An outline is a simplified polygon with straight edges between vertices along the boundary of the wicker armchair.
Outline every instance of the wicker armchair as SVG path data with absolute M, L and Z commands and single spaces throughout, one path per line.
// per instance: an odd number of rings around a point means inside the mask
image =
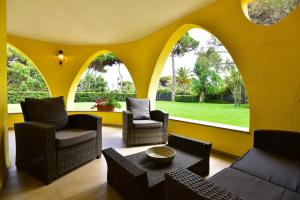
M 15 124 L 16 154 L 16 165 L 18 169 L 24 169 L 47 184 L 51 183 L 56 178 L 70 171 L 91 160 L 101 156 L 102 144 L 102 136 L 101 118 L 96 116 L 79 114 L 67 116 L 63 99 L 62 97 L 38 100 L 34 99 L 26 99 L 21 105 L 25 122 Z
M 151 144 L 166 143 L 168 138 L 168 131 L 167 133 L 168 125 L 168 114 L 161 111 L 157 110 L 150 111 L 150 99 L 141 99 L 127 98 L 126 103 L 127 111 L 123 111 L 123 137 L 124 143 L 128 146 L 147 144 Z

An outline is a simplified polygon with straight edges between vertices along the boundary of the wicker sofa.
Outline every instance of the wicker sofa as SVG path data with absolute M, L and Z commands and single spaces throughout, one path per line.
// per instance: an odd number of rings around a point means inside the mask
M 16 154 L 16 165 L 18 169 L 25 169 L 48 185 L 55 179 L 60 176 L 91 160 L 101 156 L 102 144 L 102 131 L 101 118 L 96 116 L 79 114 L 75 115 L 67 115 L 67 114 L 62 96 L 55 98 L 48 98 L 39 100 L 35 99 L 26 99 L 21 105 L 25 122 L 15 124 Z
M 230 167 L 223 170 L 207 180 L 188 170 L 184 169 L 177 169 L 166 174 L 166 200 L 214 200 L 218 199 L 231 200 L 237 200 L 241 199 L 248 200 L 300 200 L 300 133 L 285 131 L 263 130 L 257 130 L 254 134 L 254 148 L 250 149 L 247 153 L 235 162 Z
M 203 176 L 207 175 L 209 172 L 209 159 L 212 144 L 186 138 L 176 135 L 169 135 L 168 145 L 176 150 L 177 154 L 171 164 L 161 165 L 156 164 L 148 160 L 144 152 L 139 153 L 127 156 L 123 156 L 111 148 L 103 150 L 103 154 L 107 162 L 108 169 L 107 176 L 108 183 L 112 185 L 125 199 L 132 200 L 139 200 L 143 199 L 148 200 L 162 200 L 164 197 L 164 176 L 166 172 L 178 167 L 187 168 L 197 174 Z
M 127 110 L 123 112 L 123 139 L 124 143 L 128 146 L 140 145 L 149 144 L 166 143 L 168 136 L 168 114 L 158 110 L 150 110 L 150 99 L 144 99 L 126 98 L 126 104 Z

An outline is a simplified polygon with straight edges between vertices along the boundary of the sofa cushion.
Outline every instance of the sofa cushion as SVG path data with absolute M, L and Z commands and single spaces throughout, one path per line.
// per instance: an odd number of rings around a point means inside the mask
M 163 123 L 159 121 L 151 120 L 133 120 L 133 126 L 136 128 L 144 129 L 149 128 L 161 128 L 163 125 Z
M 130 98 L 126 98 L 126 104 L 127 110 L 132 112 L 133 114 L 133 119 L 136 120 L 141 120 L 150 119 L 150 100 L 148 99 L 140 99 Z
M 294 200 L 300 198 L 300 194 L 295 192 L 263 180 L 259 178 L 243 172 L 232 168 L 227 168 L 218 173 L 212 177 L 207 180 L 213 183 L 230 191 L 238 195 L 245 200 Z
M 239 170 L 277 185 L 288 189 L 300 193 L 300 162 L 297 160 L 290 159 L 283 157 L 254 148 L 251 149 L 242 157 L 231 166 L 233 168 Z
M 32 121 L 36 121 L 53 124 L 57 130 L 64 128 L 67 124 L 68 122 L 68 118 L 67 113 L 65 109 L 65 106 L 63 97 L 59 97 L 52 98 L 38 99 L 32 99 L 26 98 L 25 100 L 25 104 L 22 105 L 22 107 L 26 107 L 22 110 L 25 111 L 24 116 L 27 120 Z
M 66 129 L 64 130 L 56 131 L 55 135 L 56 141 L 56 145 L 58 148 L 62 148 L 67 147 L 81 143 L 92 139 L 96 138 L 97 132 L 94 130 L 75 129 Z

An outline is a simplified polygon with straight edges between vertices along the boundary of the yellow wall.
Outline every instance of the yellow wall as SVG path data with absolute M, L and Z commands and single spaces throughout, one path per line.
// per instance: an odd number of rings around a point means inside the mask
M 241 133 L 236 131 L 198 125 L 170 120 L 170 131 L 212 142 L 215 149 L 241 156 L 253 143 L 253 130 L 260 128 L 293 130 L 300 131 L 300 83 L 299 79 L 300 69 L 299 65 L 300 61 L 300 8 L 298 8 L 282 21 L 272 26 L 262 26 L 254 24 L 247 19 L 242 10 L 241 2 L 237 0 L 217 0 L 216 2 L 137 41 L 125 44 L 100 46 L 75 46 L 55 44 L 12 36 L 8 36 L 8 41 L 28 55 L 39 68 L 48 84 L 53 96 L 62 95 L 67 99 L 71 99 L 70 89 L 84 63 L 95 53 L 102 50 L 112 51 L 125 63 L 134 81 L 138 97 L 153 97 L 156 91 L 159 75 L 165 60 L 170 49 L 187 27 L 202 27 L 218 37 L 230 52 L 238 67 L 244 79 L 249 97 L 250 105 L 250 134 Z M 59 49 L 63 50 L 69 59 L 61 66 L 58 65 L 55 55 Z M 103 114 L 104 121 L 120 124 L 121 114 L 117 113 L 116 118 Z M 184 24 L 193 24 L 187 26 Z
M 6 9 L 5 11 L 6 5 L 6 1 L 4 0 L 0 0 L 0 188 L 2 188 L 7 172 L 8 163 L 8 159 L 6 159 L 8 154 L 7 147 L 7 121 L 6 123 L 7 117 L 7 87 L 6 73 L 7 75 L 6 66 Z

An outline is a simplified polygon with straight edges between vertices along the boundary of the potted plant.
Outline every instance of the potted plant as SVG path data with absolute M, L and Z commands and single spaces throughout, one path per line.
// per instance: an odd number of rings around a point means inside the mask
M 105 96 L 105 97 L 101 99 L 97 99 L 95 102 L 96 104 L 91 107 L 92 109 L 97 108 L 98 111 L 114 111 L 115 108 L 121 108 L 121 104 L 119 102 L 118 103 L 114 97 L 109 97 Z

